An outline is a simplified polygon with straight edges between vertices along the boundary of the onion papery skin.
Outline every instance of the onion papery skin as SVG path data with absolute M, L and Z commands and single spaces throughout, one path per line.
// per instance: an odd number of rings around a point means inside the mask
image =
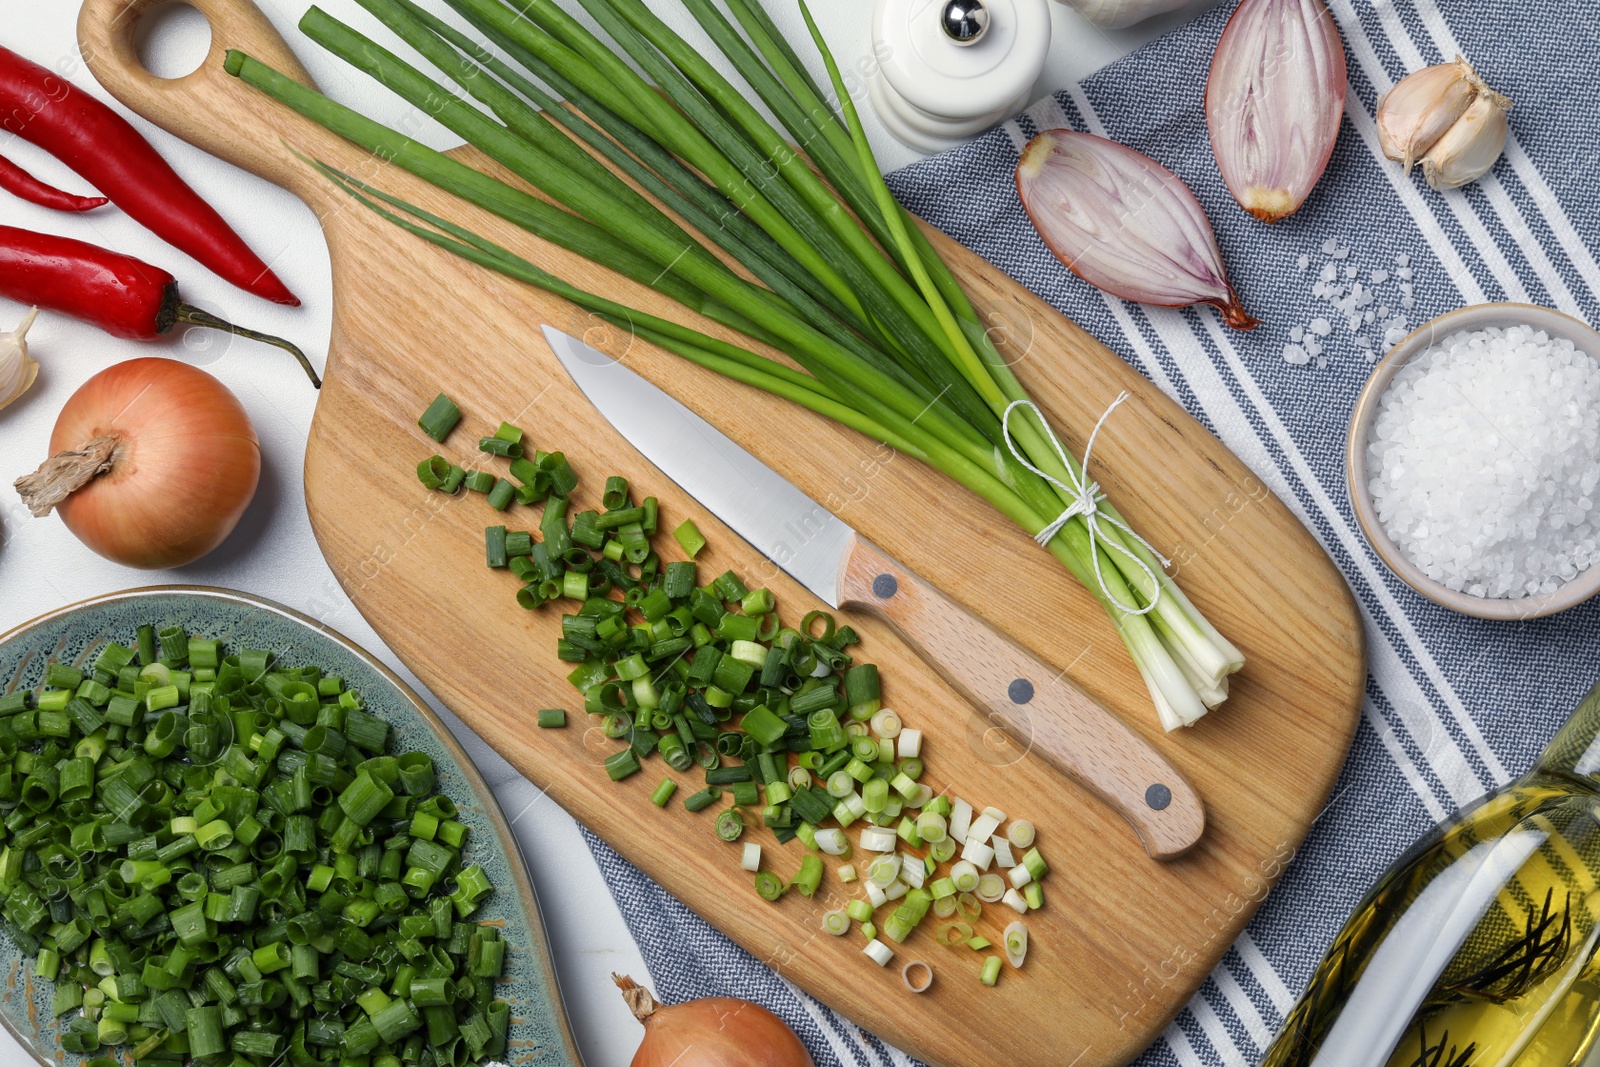
M 1042 132 L 1027 145 L 1015 173 L 1020 197 L 1041 238 L 1069 269 L 1091 285 L 1126 300 L 1170 308 L 1206 303 L 1217 307 L 1230 327 L 1250 330 L 1260 323 L 1246 312 L 1228 280 L 1215 235 L 1201 205 L 1178 176 L 1148 156 L 1099 136 L 1056 128 Z
M 159 569 L 181 566 L 212 552 L 233 530 L 256 492 L 261 470 L 260 443 L 240 402 L 222 383 L 208 373 L 176 360 L 146 357 L 119 363 L 91 377 L 67 402 L 55 424 L 50 443 L 52 456 L 106 435 L 119 438 L 110 469 L 71 494 L 55 508 L 72 533 L 99 555 L 129 567 Z
M 1218 42 L 1206 88 L 1206 116 L 1216 162 L 1229 191 L 1246 211 L 1264 222 L 1277 222 L 1302 206 L 1324 171 L 1339 133 L 1348 85 L 1345 53 L 1337 27 L 1323 0 L 1242 0 Z
M 631 1061 L 632 1067 L 814 1067 L 814 1062 L 802 1043 L 780 1018 L 761 1006 L 735 998 L 716 997 L 659 1007 L 644 1022 L 647 1035 Z

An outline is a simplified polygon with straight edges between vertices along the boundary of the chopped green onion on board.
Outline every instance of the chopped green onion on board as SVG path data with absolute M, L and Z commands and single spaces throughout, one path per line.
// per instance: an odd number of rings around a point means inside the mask
M 1020 914 L 1042 907 L 1047 864 L 1036 846 L 1033 824 L 968 802 L 924 784 L 923 733 L 883 704 L 879 668 L 851 657 L 860 636 L 824 611 L 808 612 L 796 628 L 783 625 L 772 590 L 750 587 L 731 570 L 707 579 L 694 559 L 707 545 L 690 519 L 672 528 L 672 538 L 688 560 L 665 561 L 655 546 L 667 530 L 653 496 L 637 504 L 635 489 L 619 474 L 605 478 L 598 509 L 583 509 L 571 499 L 580 481 L 562 454 L 537 451 L 519 430 L 517 440 L 534 459 L 510 460 L 510 471 L 539 495 L 538 537 L 497 524 L 486 528 L 488 567 L 515 575 L 517 603 L 530 610 L 558 600 L 565 604 L 556 655 L 574 666 L 568 675 L 587 712 L 620 747 L 603 761 L 612 781 L 628 780 L 658 756 L 676 776 L 700 775 L 705 786 L 682 800 L 686 811 L 697 814 L 730 799 L 715 815 L 712 833 L 734 843 L 756 824 L 769 830 L 781 845 L 798 839 L 808 851 L 789 880 L 759 868 L 759 846 L 747 844 L 742 856 L 759 896 L 775 903 L 791 888 L 807 899 L 821 892 L 827 855 L 849 861 L 859 846 L 864 897 L 852 899 L 843 914 L 872 928 L 874 960 L 911 936 L 931 911 L 942 920 L 961 913 L 963 936 L 945 943 L 980 950 L 991 942 L 973 932 L 984 902 L 1005 904 Z M 655 807 L 666 808 L 685 782 L 669 774 L 648 794 Z M 543 710 L 538 726 L 565 725 L 565 712 Z M 847 862 L 838 870 L 840 886 L 857 881 L 857 865 Z M 561 457 L 559 482 L 546 475 L 550 456 Z M 854 847 L 846 831 L 863 822 Z
M 8 935 L 34 962 L 34 976 L 52 983 L 64 1050 L 81 1054 L 126 1045 L 135 1061 L 177 1063 L 190 1058 L 233 1067 L 286 1061 L 293 1067 L 335 1063 L 450 1067 L 504 1056 L 511 1009 L 493 996 L 507 949 L 497 928 L 469 921 L 492 887 L 483 869 L 463 858 L 468 831 L 451 799 L 438 791 L 434 763 L 422 752 L 390 753 L 390 725 L 367 710 L 359 694 L 315 665 L 280 662 L 269 651 L 227 648 L 178 628 L 139 627 L 131 646 L 110 641 L 84 665 L 44 664 L 38 689 L 19 688 L 0 700 L 0 911 Z M 442 437 L 460 416 L 436 415 L 437 401 L 422 427 Z

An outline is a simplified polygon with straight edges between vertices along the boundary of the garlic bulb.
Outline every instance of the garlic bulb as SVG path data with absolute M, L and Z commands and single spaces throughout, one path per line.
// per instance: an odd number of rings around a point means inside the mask
M 1154 16 L 1175 10 L 1188 4 L 1192 0 L 1061 0 L 1074 8 L 1094 25 L 1104 28 L 1122 28 Z
M 25 336 L 38 315 L 38 308 L 33 308 L 24 317 L 16 329 L 0 337 L 0 410 L 9 405 L 29 389 L 37 376 L 37 363 L 29 355 Z
M 1402 163 L 1408 175 L 1413 165 L 1420 161 L 1428 184 L 1437 190 L 1473 182 L 1489 170 L 1503 150 L 1508 131 L 1506 116 L 1512 102 L 1488 87 L 1465 59 L 1458 56 L 1454 62 L 1429 67 L 1403 78 L 1379 103 L 1376 120 L 1381 146 L 1388 157 Z
M 1298 210 L 1322 176 L 1339 134 L 1347 88 L 1346 57 L 1338 29 L 1323 0 L 1241 0 L 1216 46 L 1206 90 L 1205 111 L 1214 154 L 1222 178 L 1241 207 L 1263 222 L 1273 223 Z

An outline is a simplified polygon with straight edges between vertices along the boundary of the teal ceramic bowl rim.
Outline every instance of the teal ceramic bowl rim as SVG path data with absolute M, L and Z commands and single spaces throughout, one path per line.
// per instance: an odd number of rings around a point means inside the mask
M 540 942 L 542 974 L 554 996 L 557 1024 L 572 1064 L 584 1065 L 573 1034 L 557 974 L 554 969 L 538 899 L 528 875 L 525 857 L 495 796 L 467 752 L 436 713 L 395 672 L 342 633 L 294 609 L 254 594 L 226 588 L 174 584 L 133 588 L 81 600 L 46 613 L 0 633 L 0 647 L 30 630 L 87 608 L 155 595 L 186 595 L 234 602 L 279 615 L 331 639 L 373 669 L 408 702 L 458 764 L 496 831 L 524 910 L 539 923 L 529 934 Z M 34 1034 L 20 1032 L 8 1015 L 0 1012 L 0 1024 L 43 1067 L 60 1067 L 59 1062 L 37 1047 Z

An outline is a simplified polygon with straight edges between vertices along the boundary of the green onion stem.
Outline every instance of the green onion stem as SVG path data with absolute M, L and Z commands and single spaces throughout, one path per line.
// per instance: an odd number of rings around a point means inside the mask
M 820 175 L 711 62 L 638 0 L 578 0 L 614 43 L 609 45 L 553 3 L 516 10 L 499 0 L 447 0 L 511 60 L 502 59 L 408 0 L 358 0 L 493 117 L 349 27 L 313 7 L 301 24 L 313 39 L 433 116 L 552 199 L 559 207 L 466 167 L 322 97 L 246 56 L 229 52 L 226 69 L 334 132 L 535 235 L 617 272 L 795 360 L 801 371 L 750 350 L 573 287 L 507 249 L 323 165 L 318 169 L 371 210 L 452 253 L 563 297 L 691 362 L 778 395 L 931 463 L 1035 535 L 1071 502 L 1083 473 L 1076 458 L 1060 455 L 1044 418 L 1026 408 L 1002 431 L 1001 415 L 1027 393 L 999 352 L 948 264 L 885 184 L 836 64 L 804 3 L 800 5 L 835 92 L 831 103 L 755 0 L 726 0 L 731 20 L 710 0 L 684 1 L 736 72 L 810 156 Z M 1132 654 L 1168 727 L 1191 721 L 1226 694 L 1226 677 L 1243 659 L 1175 586 L 1152 549 L 1103 520 L 1094 534 L 1080 515 L 1063 525 L 1047 547 L 1100 602 Z M 673 699 L 665 677 L 635 681 L 652 701 Z M 513 64 L 568 98 L 580 114 L 569 111 Z M 713 253 L 713 245 L 749 273 L 738 274 Z M 1109 504 L 1100 505 L 1105 519 L 1121 519 Z M 1118 603 L 1151 609 L 1136 615 Z

